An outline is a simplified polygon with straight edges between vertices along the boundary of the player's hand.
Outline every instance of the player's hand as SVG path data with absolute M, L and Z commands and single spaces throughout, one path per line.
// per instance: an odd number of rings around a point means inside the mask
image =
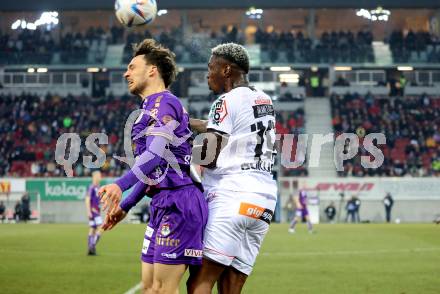
M 303 206 L 302 205 L 298 205 L 297 209 L 302 210 L 303 208 Z
M 98 192 L 98 196 L 100 197 L 101 201 L 104 205 L 102 210 L 107 210 L 110 212 L 118 206 L 121 200 L 122 196 L 122 191 L 117 184 L 110 184 L 101 187 Z
M 123 210 L 122 210 L 120 206 L 117 206 L 112 212 L 108 212 L 106 215 L 106 217 L 103 225 L 102 228 L 105 231 L 110 230 L 126 217 L 127 213 Z

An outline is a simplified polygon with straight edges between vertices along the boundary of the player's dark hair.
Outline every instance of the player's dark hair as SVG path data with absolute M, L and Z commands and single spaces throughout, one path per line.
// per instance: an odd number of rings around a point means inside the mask
M 133 45 L 133 57 L 143 55 L 147 63 L 153 65 L 157 66 L 159 72 L 164 82 L 166 88 L 175 80 L 177 73 L 177 67 L 175 61 L 175 55 L 172 51 L 158 43 L 153 39 L 146 39 L 139 43 Z
M 241 45 L 234 43 L 225 43 L 219 45 L 215 47 L 211 50 L 212 55 L 220 57 L 225 59 L 235 64 L 247 74 L 249 71 L 249 56 L 247 50 Z

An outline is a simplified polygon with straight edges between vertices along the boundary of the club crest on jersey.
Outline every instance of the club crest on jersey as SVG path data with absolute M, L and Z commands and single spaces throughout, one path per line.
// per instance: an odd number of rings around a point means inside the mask
M 157 108 L 153 108 L 150 112 L 150 116 L 154 118 L 156 118 L 158 113 L 158 109 Z
M 170 225 L 168 224 L 163 224 L 161 228 L 161 232 L 160 230 L 162 236 L 165 237 L 169 235 L 171 231 L 170 229 Z
M 226 102 L 222 97 L 215 102 L 214 103 L 211 110 L 211 118 L 213 124 L 218 125 L 227 117 L 228 113 Z
M 157 167 L 156 168 L 154 172 L 154 176 L 157 178 L 159 178 L 163 173 L 160 167 L 159 166 Z

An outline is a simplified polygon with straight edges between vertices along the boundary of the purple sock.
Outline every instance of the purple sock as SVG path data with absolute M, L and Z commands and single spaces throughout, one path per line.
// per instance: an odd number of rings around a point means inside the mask
M 101 235 L 102 234 L 97 233 L 95 235 L 94 241 L 94 245 L 95 247 L 100 239 Z
M 296 225 L 297 221 L 296 222 L 296 218 L 294 218 L 291 223 L 290 226 L 291 229 L 294 229 Z
M 88 235 L 88 248 L 91 249 L 93 248 L 93 235 Z
M 311 221 L 307 221 L 307 227 L 309 231 L 312 231 L 313 229 Z

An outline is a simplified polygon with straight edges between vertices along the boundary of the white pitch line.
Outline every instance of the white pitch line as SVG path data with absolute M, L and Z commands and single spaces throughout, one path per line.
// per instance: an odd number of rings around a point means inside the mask
M 357 255 L 374 254 L 397 253 L 417 253 L 421 252 L 440 251 L 440 248 L 434 248 L 423 248 L 401 249 L 388 249 L 366 250 L 358 250 L 336 251 L 320 251 L 312 252 L 314 251 L 304 252 L 266 252 L 260 254 L 266 256 L 309 256 L 332 255 Z
M 142 285 L 142 283 L 140 282 L 133 287 L 126 291 L 124 294 L 134 294 L 139 290 L 141 289 Z

